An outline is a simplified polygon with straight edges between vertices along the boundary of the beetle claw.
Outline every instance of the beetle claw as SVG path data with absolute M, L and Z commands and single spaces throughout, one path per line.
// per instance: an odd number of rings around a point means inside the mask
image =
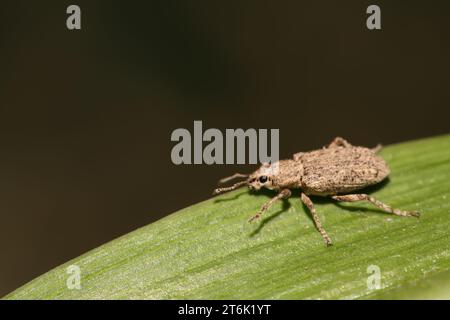
M 412 211 L 414 212 L 411 212 L 411 216 L 413 216 L 419 218 L 421 216 L 420 212 L 416 211 Z
M 261 214 L 259 213 L 255 215 L 248 220 L 249 223 L 254 222 L 252 221 L 258 220 L 261 216 Z

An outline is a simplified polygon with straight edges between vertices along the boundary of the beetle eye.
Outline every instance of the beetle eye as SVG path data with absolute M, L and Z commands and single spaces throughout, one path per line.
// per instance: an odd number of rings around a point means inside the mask
M 260 178 L 259 176 L 259 181 L 260 183 L 264 183 L 268 180 L 267 176 L 261 176 Z

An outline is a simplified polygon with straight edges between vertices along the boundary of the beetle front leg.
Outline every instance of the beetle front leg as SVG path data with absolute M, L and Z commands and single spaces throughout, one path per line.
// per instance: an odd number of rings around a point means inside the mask
M 255 220 L 260 218 L 262 214 L 266 212 L 275 202 L 281 199 L 285 199 L 290 197 L 291 195 L 291 191 L 288 189 L 282 189 L 278 194 L 263 205 L 258 213 L 248 220 L 251 222 Z
M 365 194 L 350 194 L 346 195 L 338 195 L 332 196 L 333 199 L 339 201 L 350 202 L 363 201 L 367 201 L 384 211 L 390 213 L 400 216 L 410 216 L 419 217 L 420 213 L 416 211 L 404 211 L 399 209 L 395 209 L 369 195 Z
M 352 145 L 347 141 L 341 137 L 336 137 L 327 147 L 327 148 L 344 147 L 351 147 Z
M 313 203 L 310 199 L 305 193 L 301 193 L 301 199 L 303 203 L 307 206 L 313 218 L 316 227 L 319 232 L 322 236 L 327 246 L 331 246 L 332 242 L 330 238 L 322 226 L 319 218 L 317 214 Z
M 298 161 L 305 153 L 306 152 L 299 152 L 293 155 L 293 159 L 294 161 Z

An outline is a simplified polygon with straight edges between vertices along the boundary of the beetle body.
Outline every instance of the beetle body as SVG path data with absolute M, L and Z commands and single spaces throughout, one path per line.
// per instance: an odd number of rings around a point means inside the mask
M 372 150 L 364 147 L 335 147 L 306 153 L 300 157 L 299 161 L 302 163 L 303 168 L 302 183 L 301 187 L 307 194 L 322 195 L 332 195 L 340 193 L 346 193 L 360 189 L 380 182 L 388 176 L 390 171 L 385 161 Z
M 298 155 L 296 159 L 282 160 L 272 165 L 264 165 L 254 174 L 254 178 L 264 175 L 268 177 L 267 185 L 259 183 L 259 188 L 263 186 L 275 190 L 279 190 L 284 188 L 295 189 L 302 189 L 306 194 L 323 196 L 348 193 L 380 182 L 389 175 L 389 168 L 385 161 L 371 149 L 362 147 L 336 147 L 332 148 L 326 148 L 305 153 Z M 278 173 L 272 168 L 278 166 Z
M 245 185 L 254 190 L 265 188 L 278 191 L 277 195 L 263 205 L 261 209 L 250 221 L 257 219 L 279 199 L 285 199 L 290 197 L 293 189 L 301 189 L 301 200 L 307 206 L 311 213 L 316 226 L 327 244 L 331 246 L 331 241 L 321 224 L 309 195 L 328 196 L 335 200 L 352 202 L 357 201 L 368 201 L 384 211 L 400 216 L 419 216 L 419 212 L 395 209 L 366 194 L 348 194 L 365 187 L 379 183 L 389 175 L 390 171 L 387 163 L 376 153 L 382 147 L 378 146 L 372 149 L 352 145 L 342 138 L 336 137 L 328 146 L 321 149 L 308 152 L 303 152 L 295 154 L 292 159 L 281 160 L 272 164 L 264 164 L 256 171 L 248 175 L 238 173 L 230 177 L 221 180 L 222 183 L 238 177 L 247 179 L 229 187 L 215 189 L 214 194 L 230 191 Z

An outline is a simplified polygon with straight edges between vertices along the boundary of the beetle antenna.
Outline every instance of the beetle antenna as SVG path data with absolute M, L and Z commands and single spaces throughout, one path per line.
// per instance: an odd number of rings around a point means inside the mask
M 233 185 L 229 187 L 217 188 L 213 191 L 213 195 L 216 195 L 231 191 L 243 186 L 247 184 L 248 181 L 246 179 L 245 181 L 241 181 L 236 183 Z
M 218 183 L 220 185 L 225 183 L 231 180 L 233 180 L 237 178 L 246 178 L 250 175 L 246 174 L 236 173 L 232 175 L 221 179 Z

